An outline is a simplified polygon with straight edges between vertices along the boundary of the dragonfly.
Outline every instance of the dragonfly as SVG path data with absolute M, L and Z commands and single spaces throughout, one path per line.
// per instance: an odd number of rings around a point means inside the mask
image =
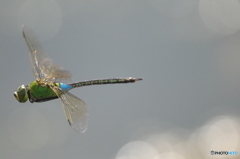
M 114 84 L 134 83 L 134 82 L 142 80 L 142 78 L 134 78 L 130 77 L 126 78 L 114 78 L 104 79 L 90 80 L 73 83 L 66 83 L 67 81 L 71 81 L 72 76 L 70 72 L 64 69 L 50 58 L 48 56 L 44 50 L 36 36 L 29 26 L 24 25 L 22 28 L 22 33 L 29 50 L 29 54 L 33 73 L 36 79 L 28 85 L 20 85 L 14 93 L 15 98 L 21 103 L 25 103 L 28 99 L 32 103 L 44 102 L 59 98 L 61 101 L 66 118 L 69 124 L 75 131 L 79 133 L 83 133 L 87 130 L 89 114 L 87 104 L 81 99 L 70 93 L 69 91 L 74 88 L 93 85 Z

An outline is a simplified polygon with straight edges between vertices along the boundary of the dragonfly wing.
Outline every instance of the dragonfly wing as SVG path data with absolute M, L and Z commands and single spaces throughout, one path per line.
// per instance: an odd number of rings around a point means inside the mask
M 62 90 L 58 87 L 54 86 L 51 86 L 53 90 L 58 96 L 60 98 L 63 105 L 64 112 L 67 119 L 70 125 L 76 132 L 83 133 L 87 130 L 88 122 L 88 107 L 86 103 L 82 100 L 70 93 Z
M 63 105 L 64 112 L 69 124 L 76 132 L 83 133 L 87 130 L 88 122 L 88 107 L 86 103 L 82 100 L 70 93 L 65 91 L 58 87 L 53 84 L 50 84 L 51 89 L 56 93 L 59 98 L 60 98 Z
M 54 82 L 52 81 L 59 82 L 71 80 L 71 76 L 70 72 L 65 70 L 60 66 L 54 62 L 48 57 L 40 43 L 37 38 L 33 32 L 29 27 L 25 26 L 24 25 L 22 29 L 23 31 L 23 36 L 29 49 L 29 53 L 30 59 L 32 66 L 33 72 L 37 80 L 43 80 L 46 82 Z
M 87 130 L 88 120 L 88 109 L 86 103 L 82 100 L 72 94 L 68 92 L 66 92 L 60 96 L 61 101 L 62 101 L 65 114 L 68 121 L 71 127 L 77 132 L 83 133 Z

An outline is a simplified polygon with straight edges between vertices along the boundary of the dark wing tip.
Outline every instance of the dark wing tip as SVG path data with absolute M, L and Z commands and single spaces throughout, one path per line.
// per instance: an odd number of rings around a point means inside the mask
M 24 24 L 23 26 L 22 24 L 22 33 L 24 38 L 26 38 L 26 34 L 25 36 L 27 30 L 30 28 Z
M 69 119 L 68 118 L 68 122 L 71 127 L 71 123 Z

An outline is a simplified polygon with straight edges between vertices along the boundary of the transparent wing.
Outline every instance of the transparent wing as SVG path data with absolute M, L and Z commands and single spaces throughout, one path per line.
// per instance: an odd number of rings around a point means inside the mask
M 76 132 L 83 133 L 87 130 L 88 122 L 88 107 L 86 103 L 82 100 L 70 93 L 62 90 L 58 87 L 51 85 L 51 87 L 53 90 L 58 96 L 60 98 L 63 105 L 64 112 L 68 121 L 70 125 Z
M 47 82 L 60 82 L 67 81 L 71 80 L 71 76 L 70 72 L 63 69 L 62 67 L 55 63 L 48 57 L 43 48 L 31 29 L 29 27 L 25 26 L 23 26 L 22 30 L 23 32 L 23 36 L 25 40 L 30 52 L 29 53 L 30 59 L 32 66 L 33 72 L 37 80 L 41 80 Z
M 66 92 L 60 96 L 61 101 L 62 101 L 65 114 L 68 121 L 71 127 L 77 132 L 83 133 L 87 130 L 88 122 L 88 109 L 86 103 L 82 100 L 72 94 L 68 92 Z

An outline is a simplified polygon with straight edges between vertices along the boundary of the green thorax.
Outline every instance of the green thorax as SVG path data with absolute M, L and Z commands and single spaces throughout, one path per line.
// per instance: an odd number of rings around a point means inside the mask
M 55 92 L 51 89 L 49 84 L 45 84 L 39 83 L 36 80 L 31 83 L 30 82 L 29 89 L 29 101 L 32 102 L 42 102 L 58 98 L 58 97 Z M 52 84 L 56 86 L 58 87 L 59 87 L 59 85 L 61 84 L 57 83 Z

